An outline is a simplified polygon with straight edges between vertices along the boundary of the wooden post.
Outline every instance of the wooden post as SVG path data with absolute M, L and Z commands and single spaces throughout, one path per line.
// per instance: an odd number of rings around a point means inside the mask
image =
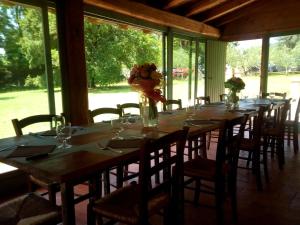
M 268 36 L 264 36 L 262 40 L 262 45 L 261 62 L 261 71 L 260 88 L 260 93 L 266 93 L 267 91 L 268 74 L 268 70 L 269 52 L 269 38 Z
M 57 19 L 59 43 L 60 64 L 61 68 L 62 86 L 63 111 L 68 121 L 75 125 L 83 125 L 88 123 L 88 93 L 85 56 L 84 39 L 84 23 L 83 0 L 66 0 L 64 1 L 57 1 Z

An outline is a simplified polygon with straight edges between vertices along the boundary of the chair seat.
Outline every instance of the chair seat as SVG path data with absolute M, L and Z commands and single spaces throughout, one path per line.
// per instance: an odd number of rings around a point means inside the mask
M 240 150 L 253 151 L 251 150 L 255 149 L 256 143 L 251 139 L 242 138 L 240 141 Z
M 196 158 L 196 159 L 191 160 L 184 163 L 184 174 L 185 176 L 194 177 L 200 177 L 207 180 L 213 180 L 215 179 L 216 169 L 216 162 L 213 160 L 200 158 Z
M 263 129 L 263 133 L 262 131 L 263 135 L 264 135 L 276 137 L 280 137 L 281 136 L 281 132 L 280 129 L 276 128 L 267 128 Z
M 47 200 L 33 193 L 30 193 L 19 197 L 3 203 L 0 206 L 0 224 L 11 225 L 53 225 L 59 223 L 61 220 L 59 207 L 53 205 Z
M 132 224 L 138 224 L 138 217 L 139 213 L 138 208 L 138 198 L 139 184 L 131 184 L 133 185 L 126 186 L 117 190 L 95 202 L 93 209 L 94 211 L 99 213 L 102 215 L 111 219 L 121 221 L 125 223 Z M 155 213 L 160 209 L 168 204 L 170 199 L 168 194 L 162 193 L 151 198 L 148 203 L 148 209 L 149 217 Z

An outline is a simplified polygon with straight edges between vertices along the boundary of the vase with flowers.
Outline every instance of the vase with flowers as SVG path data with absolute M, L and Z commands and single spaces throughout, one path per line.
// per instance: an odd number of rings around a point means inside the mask
M 224 83 L 225 87 L 229 89 L 228 97 L 228 101 L 231 107 L 234 108 L 238 108 L 238 104 L 239 98 L 237 94 L 238 93 L 243 89 L 245 88 L 245 84 L 243 80 L 241 78 L 233 76 Z
M 128 82 L 132 88 L 140 93 L 140 104 L 141 114 L 142 120 L 144 127 L 153 127 L 157 126 L 158 122 L 158 111 L 156 106 L 158 101 L 165 102 L 166 100 L 161 91 L 163 75 L 157 71 L 157 67 L 153 64 L 146 63 L 141 65 L 134 65 L 130 73 L 130 77 L 128 78 Z

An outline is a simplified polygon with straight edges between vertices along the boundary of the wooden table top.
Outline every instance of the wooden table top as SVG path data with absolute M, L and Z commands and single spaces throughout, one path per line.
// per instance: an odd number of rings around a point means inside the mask
M 30 135 L 24 135 L 20 137 L 15 137 L 0 139 L 0 161 L 18 168 L 33 175 L 46 177 L 56 182 L 76 181 L 80 177 L 84 177 L 100 171 L 106 168 L 117 164 L 122 161 L 138 156 L 139 148 L 122 148 L 122 153 L 118 153 L 106 150 L 101 150 L 98 145 L 99 142 L 104 143 L 108 141 L 113 136 L 110 124 L 104 123 L 100 123 L 87 127 L 77 127 L 75 132 L 71 139 L 72 148 L 68 149 L 56 149 L 47 156 L 33 160 L 26 160 L 25 157 L 11 158 L 6 158 L 14 149 L 1 151 L 3 148 L 14 145 L 46 145 L 53 144 L 57 145 L 56 139 L 50 136 Z M 143 128 L 141 122 L 128 125 L 122 133 L 125 138 L 136 138 L 141 137 L 158 138 L 176 130 L 181 129 L 185 124 L 187 117 L 185 110 L 180 110 L 159 114 L 159 126 L 155 128 Z M 193 116 L 193 120 L 233 120 L 244 115 L 240 112 L 229 111 L 223 106 L 203 107 L 195 112 Z M 213 130 L 219 127 L 218 123 L 204 123 L 190 126 L 190 132 L 205 132 Z

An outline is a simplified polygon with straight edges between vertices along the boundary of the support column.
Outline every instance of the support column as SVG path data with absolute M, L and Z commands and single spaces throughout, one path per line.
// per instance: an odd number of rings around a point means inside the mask
M 83 0 L 65 0 L 63 1 L 57 1 L 57 19 L 59 43 L 60 64 L 61 68 L 62 86 L 63 111 L 68 121 L 75 125 L 83 125 L 88 123 L 88 92 L 86 68 L 84 40 L 84 23 Z
M 173 97 L 173 33 L 171 29 L 168 30 L 167 39 L 167 99 L 172 99 Z
M 261 62 L 261 71 L 260 88 L 260 93 L 265 93 L 267 92 L 268 76 L 268 71 L 269 53 L 269 36 L 264 36 L 262 40 L 262 45 Z

